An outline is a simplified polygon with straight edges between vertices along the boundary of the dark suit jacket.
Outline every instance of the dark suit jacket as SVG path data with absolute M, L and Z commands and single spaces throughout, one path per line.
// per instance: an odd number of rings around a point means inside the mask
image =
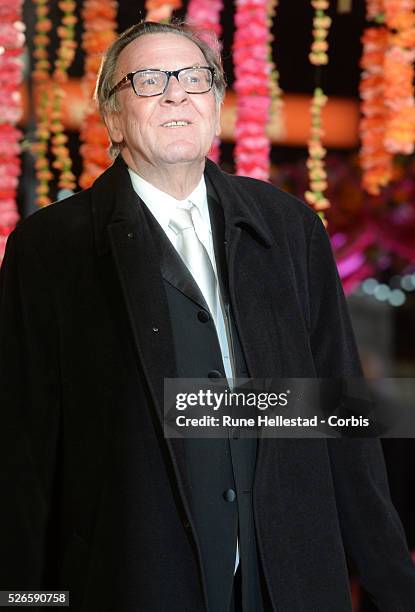
M 163 378 L 175 376 L 174 355 L 165 293 L 152 236 L 143 230 L 137 199 L 121 158 L 87 190 L 38 212 L 21 224 L 10 236 L 1 276 L 0 308 L 1 436 L 0 589 L 70 588 L 73 609 L 85 612 L 202 612 L 205 608 L 197 537 L 189 513 L 187 479 L 181 442 L 162 437 Z M 280 612 L 349 612 L 351 608 L 346 559 L 353 561 L 362 582 L 383 612 L 412 612 L 415 608 L 415 574 L 398 517 L 391 503 L 379 441 L 372 439 L 262 439 L 259 443 L 254 489 L 254 507 L 259 551 L 273 607 Z M 343 295 L 326 233 L 320 219 L 304 204 L 266 183 L 223 173 L 210 161 L 205 172 L 219 195 L 224 212 L 230 298 L 249 371 L 253 377 L 327 377 L 359 375 L 360 369 Z

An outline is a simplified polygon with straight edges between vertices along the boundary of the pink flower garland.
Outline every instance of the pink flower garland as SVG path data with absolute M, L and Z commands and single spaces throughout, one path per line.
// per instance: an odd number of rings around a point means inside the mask
M 196 26 L 202 30 L 210 30 L 214 32 L 219 39 L 222 31 L 220 20 L 220 15 L 223 9 L 223 4 L 222 0 L 190 0 L 187 8 L 186 21 L 191 25 Z M 220 139 L 216 138 L 208 155 L 213 161 L 218 162 L 220 155 Z M 205 36 L 202 31 L 201 34 L 208 44 L 212 44 L 212 40 L 209 36 Z
M 19 218 L 15 201 L 20 171 L 20 161 L 19 157 L 20 149 L 19 141 L 23 134 L 15 126 L 21 117 L 22 111 L 21 98 L 19 90 L 22 79 L 22 61 L 20 57 L 25 40 L 24 31 L 24 25 L 21 20 L 21 14 L 23 0 L 9 0 L 0 3 L 0 264 L 3 259 L 6 241 L 8 236 L 14 228 Z
M 233 47 L 235 67 L 235 82 L 234 87 L 237 94 L 237 115 L 235 133 L 235 148 L 236 174 L 245 175 L 268 181 L 270 168 L 270 141 L 266 129 L 269 118 L 270 108 L 270 74 L 272 67 L 269 58 L 269 43 L 270 39 L 269 22 L 269 2 L 265 0 L 236 0 L 236 13 L 235 17 L 236 29 Z
M 220 38 L 222 30 L 220 20 L 220 14 L 223 9 L 223 4 L 222 0 L 189 0 L 186 17 L 186 21 L 190 24 L 195 25 L 201 28 L 214 31 L 217 37 Z

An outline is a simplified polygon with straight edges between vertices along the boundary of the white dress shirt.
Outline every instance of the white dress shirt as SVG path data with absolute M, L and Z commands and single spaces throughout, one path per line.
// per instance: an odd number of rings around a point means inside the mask
M 175 207 L 187 207 L 189 203 L 193 204 L 197 207 L 200 214 L 196 216 L 194 223 L 196 235 L 205 247 L 212 264 L 217 280 L 218 278 L 207 197 L 206 185 L 203 174 L 199 183 L 190 195 L 184 200 L 178 200 L 155 187 L 132 170 L 128 168 L 134 190 L 142 200 L 156 219 L 177 251 L 176 233 L 168 226 Z M 217 302 L 216 315 L 214 319 L 225 371 L 229 384 L 233 389 L 234 366 L 230 351 L 231 343 L 229 332 L 226 322 L 226 317 L 218 281 L 216 287 L 216 296 Z M 239 547 L 237 539 L 236 548 L 235 572 L 239 563 Z M 194 279 L 197 284 L 197 278 Z

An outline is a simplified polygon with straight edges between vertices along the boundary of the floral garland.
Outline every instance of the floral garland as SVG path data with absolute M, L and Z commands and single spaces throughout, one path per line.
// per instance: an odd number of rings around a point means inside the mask
M 182 4 L 182 0 L 146 0 L 145 4 L 146 16 L 146 21 L 161 22 L 169 22 L 171 18 L 173 11 L 181 8 Z
M 384 140 L 385 149 L 392 153 L 412 154 L 415 149 L 415 106 L 414 89 L 415 31 L 415 0 L 384 0 L 385 16 L 385 21 L 389 31 L 388 43 L 389 47 L 385 54 L 384 69 L 384 89 L 385 105 L 389 111 Z
M 215 32 L 216 36 L 220 38 L 222 31 L 220 20 L 220 16 L 223 9 L 223 0 L 190 0 L 187 8 L 186 21 L 190 24 L 196 26 L 202 30 L 208 30 Z M 209 153 L 209 158 L 218 163 L 220 156 L 220 138 L 215 138 Z M 209 45 L 212 43 L 211 38 L 204 36 Z M 202 36 L 205 33 L 201 32 Z
M 311 107 L 311 113 L 312 123 L 308 149 L 309 156 L 307 162 L 310 188 L 305 193 L 305 199 L 318 213 L 325 223 L 324 210 L 330 207 L 330 203 L 324 193 L 327 188 L 327 177 L 324 160 L 327 151 L 322 144 L 322 137 L 324 133 L 322 125 L 322 110 L 327 102 L 327 98 L 320 87 L 315 87 Z M 324 13 L 329 7 L 329 0 L 310 0 L 315 11 L 313 21 L 313 40 L 309 57 L 310 63 L 315 66 L 320 67 L 328 63 L 328 45 L 327 38 L 332 19 Z
M 48 87 L 50 63 L 48 56 L 49 34 L 53 24 L 49 18 L 49 8 L 46 0 L 35 0 L 37 17 L 34 54 L 35 62 L 35 67 L 32 74 L 34 81 L 39 84 L 40 94 L 39 102 L 37 106 L 37 137 L 32 149 L 36 156 L 35 166 L 37 175 L 37 202 L 40 207 L 50 204 L 49 187 L 53 174 L 49 167 L 48 153 L 49 139 L 51 144 L 51 151 L 55 158 L 52 165 L 58 172 L 58 189 L 71 192 L 76 186 L 76 180 L 72 170 L 72 163 L 67 145 L 67 137 L 64 132 L 62 110 L 62 100 L 65 94 L 62 84 L 66 82 L 68 78 L 67 72 L 74 58 L 76 46 L 75 35 L 75 27 L 77 20 L 75 14 L 76 4 L 74 0 L 62 0 L 57 4 L 63 13 L 61 23 L 57 30 L 58 36 L 60 41 L 56 56 L 52 78 L 52 87 Z
M 270 76 L 270 92 L 271 98 L 270 117 L 270 121 L 275 122 L 279 122 L 280 124 L 278 131 L 281 132 L 282 130 L 281 122 L 282 118 L 282 110 L 284 105 L 282 95 L 283 93 L 279 85 L 279 78 L 280 76 L 273 58 L 273 46 L 274 36 L 270 34 L 268 43 L 269 51 L 269 60 L 271 69 Z M 269 5 L 269 18 L 271 23 L 275 18 L 278 4 L 278 0 L 270 0 Z
M 322 143 L 322 137 L 324 133 L 321 117 L 323 108 L 328 100 L 321 88 L 315 88 L 311 105 L 311 129 L 310 138 L 308 144 L 308 150 L 309 156 L 307 161 L 310 189 L 305 192 L 305 199 L 319 214 L 324 221 L 324 210 L 330 207 L 330 203 L 324 194 L 327 188 L 327 175 L 324 160 L 327 152 Z
M 269 60 L 270 22 L 269 4 L 267 0 L 236 0 L 236 13 L 235 17 L 236 29 L 233 46 L 235 66 L 235 81 L 234 88 L 237 94 L 237 114 L 235 132 L 235 150 L 236 174 L 245 175 L 268 181 L 270 168 L 270 141 L 266 130 L 270 112 L 270 89 L 269 80 L 272 67 Z
M 197 26 L 204 29 L 214 31 L 217 37 L 220 38 L 222 33 L 222 29 L 220 21 L 220 15 L 223 9 L 223 0 L 189 0 L 186 16 L 186 21 L 190 24 Z
M 22 107 L 19 89 L 22 81 L 22 61 L 20 57 L 25 40 L 22 18 L 22 6 L 23 0 L 9 0 L 0 6 L 0 148 L 0 264 L 3 258 L 6 242 L 8 236 L 14 228 L 19 218 L 15 200 L 20 172 L 20 161 L 19 157 L 20 149 L 19 141 L 22 134 L 15 126 L 22 115 Z
M 52 77 L 53 83 L 50 120 L 51 142 L 51 150 L 56 159 L 51 165 L 59 171 L 58 182 L 58 188 L 66 192 L 72 192 L 76 186 L 76 180 L 72 170 L 72 163 L 67 145 L 68 138 L 64 132 L 62 112 L 62 100 L 65 95 L 62 85 L 68 80 L 68 70 L 73 61 L 77 44 L 75 38 L 75 26 L 77 22 L 77 18 L 74 13 L 76 8 L 75 0 L 62 0 L 57 4 L 63 13 L 61 24 L 57 29 L 58 36 L 61 41 L 58 48 Z
M 39 100 L 36 106 L 37 123 L 36 134 L 36 140 L 31 147 L 35 157 L 35 167 L 37 179 L 36 189 L 37 201 L 38 206 L 44 206 L 52 203 L 49 194 L 49 184 L 53 177 L 49 166 L 48 149 L 50 134 L 50 98 L 47 89 L 47 83 L 49 79 L 50 63 L 48 53 L 49 38 L 48 34 L 52 28 L 52 23 L 49 17 L 49 6 L 47 0 L 34 0 L 36 17 L 33 55 L 35 63 L 32 73 L 32 78 L 38 87 L 39 95 Z
M 367 28 L 363 37 L 364 48 L 361 63 L 363 70 L 360 88 L 360 93 L 362 100 L 362 119 L 360 125 L 362 146 L 360 156 L 363 173 L 363 186 L 369 193 L 376 195 L 380 193 L 380 188 L 388 184 L 393 175 L 393 156 L 398 153 L 409 154 L 414 153 L 415 133 L 415 104 L 413 84 L 414 76 L 413 62 L 415 58 L 415 0 L 367 0 L 367 18 L 378 25 Z
M 359 88 L 361 100 L 361 118 L 359 128 L 361 141 L 360 160 L 362 171 L 362 183 L 365 190 L 372 195 L 379 195 L 381 187 L 387 184 L 391 180 L 393 155 L 385 149 L 384 144 L 385 131 L 388 113 L 384 100 L 384 90 L 385 86 L 383 64 L 388 42 L 388 30 L 383 24 L 377 27 L 373 26 L 367 28 L 362 36 L 363 48 L 363 53 L 360 65 L 363 70 Z M 382 8 L 378 0 L 374 2 L 368 2 L 367 9 L 367 18 L 381 24 L 383 20 Z
M 366 0 L 366 16 L 368 21 L 373 21 L 381 25 L 384 21 L 384 0 Z
M 311 0 L 311 4 L 315 12 L 313 18 L 313 39 L 309 56 L 310 63 L 316 66 L 326 65 L 328 62 L 328 43 L 327 39 L 331 22 L 331 18 L 324 13 L 329 7 L 329 0 Z
M 82 15 L 84 26 L 84 31 L 81 44 L 85 54 L 85 73 L 82 81 L 84 93 L 87 100 L 91 100 L 91 104 L 85 114 L 80 131 L 80 137 L 82 144 L 80 148 L 80 153 L 83 159 L 83 171 L 79 181 L 81 188 L 87 188 L 111 163 L 108 151 L 109 144 L 107 131 L 96 108 L 92 103 L 92 98 L 102 55 L 115 39 L 117 30 L 117 14 L 118 4 L 116 0 L 83 0 Z

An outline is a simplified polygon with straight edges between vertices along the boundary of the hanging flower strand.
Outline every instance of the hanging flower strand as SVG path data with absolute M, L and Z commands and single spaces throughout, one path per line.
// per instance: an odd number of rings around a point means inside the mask
M 222 31 L 220 20 L 220 16 L 223 9 L 223 4 L 222 0 L 190 0 L 188 6 L 186 17 L 186 22 L 201 29 L 201 34 L 208 44 L 213 44 L 211 36 L 204 36 L 203 30 L 215 32 L 216 36 L 220 38 Z M 220 155 L 220 138 L 215 138 L 209 153 L 209 158 L 218 163 Z
M 311 0 L 311 4 L 315 11 L 313 19 L 313 39 L 309 56 L 310 63 L 317 66 L 327 65 L 328 61 L 328 43 L 327 39 L 331 22 L 331 18 L 324 13 L 329 7 L 329 0 Z
M 53 175 L 49 167 L 48 152 L 48 146 L 50 134 L 49 126 L 50 122 L 50 98 L 47 89 L 50 65 L 48 50 L 50 40 L 48 34 L 53 26 L 49 16 L 49 7 L 48 0 L 34 0 L 36 17 L 34 44 L 34 69 L 31 76 L 38 87 L 39 99 L 36 108 L 37 127 L 36 132 L 36 141 L 32 144 L 31 148 L 35 156 L 35 167 L 37 180 L 36 191 L 38 207 L 48 205 L 51 201 L 49 194 L 49 186 Z
M 222 33 L 222 29 L 220 21 L 220 16 L 223 9 L 223 0 L 189 0 L 186 17 L 186 22 L 201 28 L 214 31 L 217 37 L 220 38 Z
M 327 188 L 327 176 L 324 160 L 327 152 L 322 143 L 322 137 L 324 134 L 321 117 L 323 108 L 327 102 L 327 98 L 321 88 L 315 88 L 311 106 L 311 131 L 308 146 L 309 157 L 307 161 L 307 165 L 310 185 L 310 189 L 305 192 L 305 199 L 318 212 L 322 219 L 324 219 L 324 211 L 331 206 L 324 193 Z
M 384 59 L 388 44 L 388 31 L 385 25 L 382 25 L 384 21 L 383 0 L 367 0 L 367 19 L 377 25 L 371 25 L 365 29 L 362 39 L 363 47 L 363 52 L 360 64 L 362 71 L 359 88 L 361 100 L 361 118 L 359 126 L 361 145 L 359 157 L 362 170 L 362 185 L 367 192 L 373 195 L 379 195 L 381 187 L 386 185 L 391 179 L 393 154 L 386 150 L 384 144 L 385 132 L 388 116 L 388 110 L 385 104 L 384 90 L 385 86 L 384 73 Z
M 268 53 L 270 36 L 269 27 L 268 2 L 256 0 L 236 0 L 236 13 L 235 17 L 236 29 L 233 46 L 235 69 L 235 82 L 234 87 L 237 94 L 237 115 L 235 133 L 235 151 L 236 173 L 264 180 L 269 180 L 270 162 L 270 140 L 267 133 L 267 126 L 269 119 L 270 103 L 269 79 L 271 68 Z
M 84 31 L 82 39 L 82 45 L 85 55 L 85 71 L 82 81 L 84 95 L 89 104 L 82 123 L 80 133 L 81 143 L 80 152 L 83 159 L 83 171 L 79 181 L 81 188 L 87 188 L 111 163 L 108 151 L 109 143 L 107 131 L 95 106 L 92 102 L 92 98 L 102 55 L 115 39 L 117 31 L 117 15 L 118 3 L 114 0 L 83 0 L 82 15 L 84 26 Z
M 70 192 L 76 188 L 76 180 L 72 170 L 72 162 L 67 144 L 68 138 L 64 132 L 62 112 L 62 100 L 65 94 L 62 84 L 68 80 L 68 70 L 74 59 L 76 47 L 75 30 L 77 19 L 74 13 L 76 6 L 75 0 L 62 0 L 57 4 L 63 13 L 61 24 L 57 30 L 60 41 L 55 62 L 53 76 L 53 83 L 50 120 L 51 142 L 51 150 L 56 159 L 51 165 L 59 171 L 58 188 Z
M 16 194 L 20 169 L 20 147 L 19 143 L 22 133 L 15 127 L 22 114 L 22 103 L 20 93 L 23 63 L 21 59 L 22 48 L 25 42 L 24 27 L 22 20 L 22 0 L 16 0 L 0 6 L 0 19 L 1 23 L 0 32 L 0 265 L 3 258 L 7 238 L 16 225 L 19 218 L 16 203 Z
M 172 16 L 174 10 L 181 8 L 182 4 L 181 0 L 146 0 L 145 4 L 146 16 L 146 21 L 161 22 L 169 22 Z
M 310 189 L 305 192 L 305 199 L 315 209 L 326 224 L 324 217 L 324 211 L 331 206 L 324 193 L 327 188 L 327 177 L 324 159 L 326 155 L 326 150 L 321 142 L 324 132 L 322 125 L 322 110 L 328 100 L 321 87 L 315 87 L 311 107 L 311 118 L 312 122 L 308 150 L 309 155 L 307 163 L 309 178 Z M 315 11 L 313 22 L 313 40 L 309 57 L 310 63 L 316 67 L 320 67 L 328 63 L 328 33 L 331 23 L 331 18 L 324 13 L 329 7 L 329 0 L 310 0 Z
M 413 154 L 415 147 L 415 111 L 414 82 L 415 72 L 414 68 L 415 52 L 415 0 L 384 0 L 385 16 L 385 22 L 389 30 L 388 43 L 388 48 L 385 54 L 384 69 L 384 90 L 385 104 L 389 111 L 384 138 L 384 143 L 386 150 L 394 154 Z
M 270 121 L 281 121 L 281 117 L 283 105 L 282 93 L 283 93 L 279 85 L 279 76 L 280 76 L 273 58 L 273 46 L 274 36 L 270 34 L 268 45 L 269 50 L 270 76 L 270 84 L 269 82 L 271 100 L 270 113 Z M 277 10 L 278 0 L 270 0 L 269 5 L 269 26 L 271 31 L 272 24 L 275 18 Z

